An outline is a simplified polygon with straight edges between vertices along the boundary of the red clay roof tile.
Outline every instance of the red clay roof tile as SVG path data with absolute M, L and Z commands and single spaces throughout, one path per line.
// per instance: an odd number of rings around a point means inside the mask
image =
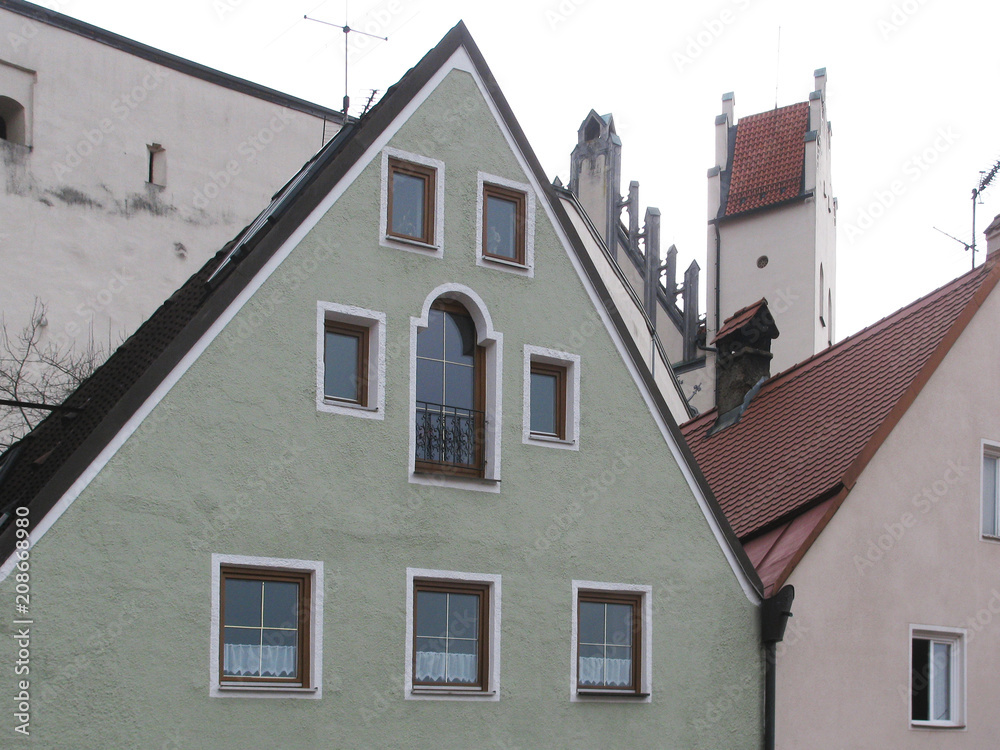
M 741 118 L 737 126 L 728 197 L 725 214 L 729 216 L 787 200 L 801 194 L 805 152 L 804 142 L 809 120 L 809 102 L 803 102 Z

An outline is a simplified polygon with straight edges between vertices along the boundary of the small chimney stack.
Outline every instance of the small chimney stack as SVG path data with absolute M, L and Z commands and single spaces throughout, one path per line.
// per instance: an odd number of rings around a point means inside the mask
M 744 404 L 747 395 L 761 380 L 770 377 L 771 341 L 778 337 L 779 333 L 768 307 L 766 299 L 762 299 L 742 309 L 726 320 L 713 342 L 717 348 L 716 365 L 716 405 L 720 418 Z

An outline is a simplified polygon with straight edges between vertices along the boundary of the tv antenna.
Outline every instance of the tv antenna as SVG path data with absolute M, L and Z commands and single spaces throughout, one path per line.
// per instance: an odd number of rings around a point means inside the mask
M 345 2 L 345 25 L 339 25 L 305 15 L 302 18 L 340 29 L 344 32 L 345 46 L 345 53 L 344 82 L 345 92 L 343 99 L 343 113 L 346 119 L 348 113 L 350 102 L 348 94 L 348 70 L 349 34 L 353 32 L 384 41 L 388 41 L 388 37 L 379 36 L 352 28 L 348 25 L 346 17 L 347 11 Z
M 963 245 L 966 250 L 971 251 L 972 257 L 972 267 L 975 268 L 976 241 L 976 204 L 983 205 L 982 195 L 989 186 L 1000 173 L 1000 159 L 988 170 L 980 171 L 980 179 L 977 185 L 972 191 L 971 195 L 972 199 L 972 240 L 971 244 L 963 241 L 946 232 L 935 227 L 933 228 L 952 239 Z

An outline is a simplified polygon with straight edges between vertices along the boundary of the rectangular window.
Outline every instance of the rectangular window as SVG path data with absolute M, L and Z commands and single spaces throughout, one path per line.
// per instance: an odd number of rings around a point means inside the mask
M 1000 537 L 1000 451 L 987 446 L 983 453 L 982 476 L 982 535 L 989 537 Z
M 962 697 L 964 677 L 963 631 L 955 630 L 936 631 L 911 628 L 911 685 L 910 718 L 914 725 L 954 727 L 964 724 Z
M 368 380 L 369 328 L 327 319 L 325 328 L 324 365 L 324 394 L 325 398 L 357 404 L 361 406 L 368 406 Z
M 166 182 L 166 160 L 165 149 L 160 143 L 152 143 L 147 146 L 148 150 L 148 183 L 160 186 L 165 186 Z
M 548 436 L 562 439 L 566 438 L 566 418 L 567 372 L 565 367 L 532 360 L 530 374 L 530 431 L 533 436 Z
M 435 184 L 435 169 L 429 166 L 405 161 L 395 158 L 390 158 L 388 168 L 388 207 L 387 232 L 389 236 L 411 240 L 430 245 L 434 244 L 436 191 Z
M 635 594 L 587 591 L 580 591 L 578 599 L 578 660 L 577 683 L 578 689 L 638 693 L 640 689 L 640 672 L 642 619 L 641 596 Z
M 484 257 L 505 260 L 521 265 L 525 265 L 526 200 L 525 193 L 497 185 L 486 183 L 483 187 L 483 196 L 482 249 Z
M 499 638 L 500 576 L 408 568 L 406 683 L 407 698 L 470 699 L 497 700 L 499 679 Z
M 488 663 L 488 587 L 480 584 L 426 581 L 414 581 L 414 645 L 413 686 L 434 686 L 485 689 Z

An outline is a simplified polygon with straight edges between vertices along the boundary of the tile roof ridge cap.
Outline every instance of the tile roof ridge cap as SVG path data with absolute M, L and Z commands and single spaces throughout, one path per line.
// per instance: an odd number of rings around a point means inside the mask
M 810 102 L 806 101 L 797 102 L 779 107 L 775 107 L 770 109 L 742 116 L 737 120 L 737 125 L 750 118 L 758 118 L 770 115 L 787 110 L 794 110 L 800 108 L 808 108 Z

